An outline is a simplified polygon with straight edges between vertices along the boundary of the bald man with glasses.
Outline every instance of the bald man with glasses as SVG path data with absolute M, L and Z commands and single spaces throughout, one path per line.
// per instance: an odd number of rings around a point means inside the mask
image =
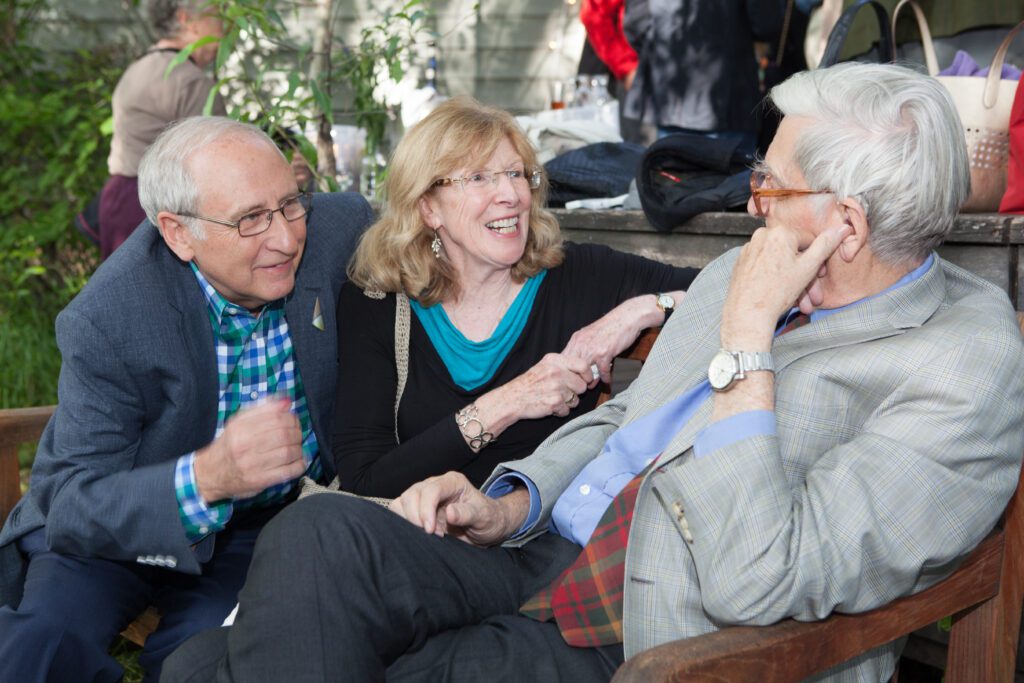
M 139 168 L 140 199 L 148 218 L 103 265 L 55 321 L 63 362 L 58 389 L 59 405 L 40 442 L 28 492 L 11 513 L 1 533 L 0 681 L 120 681 L 122 668 L 106 651 L 119 632 L 150 603 L 162 614 L 158 629 L 147 638 L 140 660 L 149 681 L 158 679 L 163 659 L 192 633 L 221 623 L 237 601 L 258 531 L 294 497 L 301 475 L 328 482 L 334 475 L 329 449 L 337 364 L 336 302 L 356 240 L 372 217 L 368 203 L 357 195 L 310 195 L 299 191 L 287 160 L 260 129 L 220 117 L 195 117 L 169 127 L 148 149 Z

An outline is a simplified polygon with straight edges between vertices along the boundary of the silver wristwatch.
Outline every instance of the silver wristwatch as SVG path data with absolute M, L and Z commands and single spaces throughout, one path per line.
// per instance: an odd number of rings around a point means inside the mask
M 725 391 L 732 387 L 735 382 L 746 377 L 746 373 L 754 371 L 774 371 L 772 356 L 770 352 L 755 352 L 733 351 L 721 349 L 712 359 L 708 369 L 708 379 L 711 386 L 715 391 Z

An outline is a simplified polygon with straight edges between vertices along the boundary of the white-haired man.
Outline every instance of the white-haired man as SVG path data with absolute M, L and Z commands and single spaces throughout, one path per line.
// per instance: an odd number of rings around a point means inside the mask
M 120 681 L 122 667 L 106 652 L 118 632 L 151 603 L 163 615 L 139 659 L 151 680 L 158 678 L 162 659 L 194 632 L 221 623 L 236 601 L 258 531 L 292 497 L 299 476 L 333 477 L 328 445 L 337 361 L 335 303 L 355 241 L 372 216 L 368 203 L 359 196 L 312 196 L 299 192 L 290 165 L 268 137 L 253 126 L 218 117 L 196 117 L 172 125 L 147 151 L 139 167 L 140 199 L 149 219 L 95 274 L 83 290 L 57 318 L 56 332 L 63 359 L 56 412 L 39 443 L 29 491 L 9 516 L 0 535 L 4 574 L 0 616 L 0 681 Z M 26 561 L 23 596 L 20 578 Z
M 766 220 L 747 245 L 716 260 L 700 274 L 631 389 L 555 433 L 532 456 L 499 467 L 481 493 L 454 472 L 414 485 L 392 505 L 397 515 L 363 502 L 319 495 L 290 508 L 267 527 L 250 571 L 235 626 L 199 635 L 171 657 L 166 673 L 201 680 L 608 680 L 624 658 L 661 643 L 737 624 L 762 624 L 868 610 L 937 582 L 991 529 L 1016 485 L 1024 439 L 1024 347 L 1006 294 L 934 254 L 970 188 L 965 142 L 950 97 L 935 80 L 896 66 L 845 65 L 796 75 L 771 93 L 785 117 L 764 162 L 754 170 L 749 210 Z M 883 681 L 893 672 L 895 646 L 886 646 L 825 673 L 830 680 Z

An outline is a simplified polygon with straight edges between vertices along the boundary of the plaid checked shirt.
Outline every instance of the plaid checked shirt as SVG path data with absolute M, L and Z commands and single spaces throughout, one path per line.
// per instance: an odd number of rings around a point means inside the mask
M 306 475 L 319 480 L 322 470 L 318 455 L 318 443 L 312 428 L 300 374 L 294 359 L 292 344 L 281 301 L 269 304 L 255 317 L 248 311 L 227 301 L 215 290 L 194 265 L 190 264 L 208 303 L 208 311 L 215 340 L 219 392 L 217 424 L 215 438 L 220 436 L 228 418 L 239 410 L 269 397 L 286 396 L 292 401 L 291 411 L 299 418 L 303 436 L 302 449 L 307 465 Z M 282 500 L 295 486 L 296 479 L 268 488 L 251 498 L 219 501 L 208 506 L 198 493 L 194 469 L 195 451 L 178 458 L 175 474 L 175 485 L 180 517 L 189 541 L 195 542 L 224 528 L 235 510 L 270 505 Z

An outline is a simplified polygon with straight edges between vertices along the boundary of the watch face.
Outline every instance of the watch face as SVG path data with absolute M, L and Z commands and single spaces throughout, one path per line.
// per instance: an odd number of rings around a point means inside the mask
M 733 382 L 739 370 L 736 359 L 730 354 L 720 350 L 712 359 L 708 371 L 708 379 L 712 388 L 716 390 L 723 390 L 730 386 Z
M 660 308 L 665 311 L 674 309 L 675 303 L 674 298 L 667 294 L 663 293 L 658 295 L 657 299 L 657 303 Z

